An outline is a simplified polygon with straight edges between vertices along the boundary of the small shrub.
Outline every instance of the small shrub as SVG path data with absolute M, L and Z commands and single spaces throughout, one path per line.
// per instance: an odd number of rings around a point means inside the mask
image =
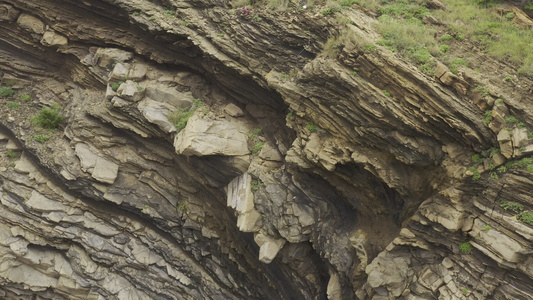
M 523 207 L 524 208 L 522 204 L 516 202 L 508 201 L 501 199 L 500 203 L 500 207 L 507 211 L 508 210 L 510 210 L 516 213 L 523 211 Z
M 23 94 L 25 95 L 21 95 L 19 99 L 22 102 L 27 102 L 31 101 L 31 95 L 27 94 Z
M 517 127 L 521 129 L 526 127 L 525 123 L 521 122 L 519 122 L 518 124 L 517 122 Z
M 448 34 L 443 34 L 445 35 L 441 36 L 440 41 L 444 42 L 447 41 L 454 39 L 452 38 L 454 37 Z
M 470 242 L 466 242 L 459 244 L 459 248 L 462 253 L 465 254 L 466 254 L 470 253 L 473 249 L 473 247 Z
M 511 20 L 515 18 L 515 14 L 511 12 L 510 12 L 506 14 L 505 17 L 507 20 Z
M 496 170 L 501 173 L 505 173 L 507 171 L 507 167 L 505 166 L 501 166 Z
M 506 123 L 518 123 L 519 121 L 515 116 L 509 115 L 511 116 L 506 116 L 504 119 Z
M 51 137 L 47 135 L 37 134 L 33 136 L 33 140 L 39 143 L 43 143 L 49 140 Z
M 20 108 L 20 104 L 16 102 L 12 101 L 7 101 L 6 104 L 7 107 L 13 110 L 16 110 Z
M 252 155 L 254 155 L 254 156 L 259 154 L 263 148 L 264 146 L 264 142 L 257 142 L 252 148 Z
M 533 132 L 528 132 L 528 139 L 533 139 Z
M 123 81 L 119 81 L 111 84 L 111 89 L 116 92 L 119 88 L 122 83 L 124 83 Z
M 359 4 L 360 2 L 360 0 L 338 0 L 339 4 L 343 7 L 349 7 L 353 5 L 354 4 Z
M 352 71 L 351 74 L 352 76 L 357 77 L 358 77 L 358 73 L 356 71 Z
M 10 87 L 1 87 L 0 90 L 0 97 L 10 97 L 14 95 L 14 92 L 12 88 Z
M 391 95 L 387 90 L 383 90 L 384 95 L 388 97 L 391 97 Z
M 517 219 L 523 222 L 527 223 L 531 225 L 533 225 L 533 212 L 527 211 L 525 211 L 520 213 L 516 216 L 517 218 Z
M 496 102 L 500 104 L 503 104 L 504 102 L 504 100 L 500 98 L 496 99 Z
M 468 295 L 469 291 L 466 287 L 464 287 L 462 288 L 462 292 L 466 297 Z
M 484 231 L 488 231 L 487 232 L 491 229 L 491 226 L 489 225 L 485 225 L 482 230 Z
M 509 75 L 507 75 L 504 79 L 505 82 L 511 82 L 512 81 L 512 77 Z
M 45 107 L 40 110 L 38 114 L 32 117 L 31 120 L 33 123 L 35 125 L 49 130 L 56 129 L 59 125 L 64 120 L 60 113 L 61 108 L 59 104 L 55 103 L 52 103 L 50 108 Z
M 308 123 L 306 127 L 310 132 L 315 132 L 319 129 L 318 128 L 313 122 L 309 123 Z
M 137 87 L 138 91 L 142 91 L 145 89 L 141 86 L 139 86 Z
M 449 46 L 449 45 L 444 44 L 440 46 L 440 52 L 443 53 L 444 53 L 448 52 L 450 47 Z
M 224 37 L 224 33 L 218 33 L 217 36 L 220 37 Z
M 532 166 L 531 164 L 527 166 L 527 171 L 531 173 L 533 173 L 533 164 Z
M 490 172 L 489 179 L 489 180 L 493 181 L 498 179 L 498 176 L 496 172 Z

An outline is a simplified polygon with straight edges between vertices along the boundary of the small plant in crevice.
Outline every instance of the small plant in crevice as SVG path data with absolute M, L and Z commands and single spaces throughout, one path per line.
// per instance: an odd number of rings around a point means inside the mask
M 177 207 L 180 212 L 185 212 L 188 208 L 188 203 L 185 201 L 183 200 L 178 202 L 178 206 Z
M 465 287 L 463 287 L 462 290 L 463 295 L 467 296 L 469 294 L 469 290 Z
M 492 115 L 492 110 L 488 110 L 486 111 L 485 112 L 485 117 L 483 123 L 484 125 L 488 125 L 491 121 Z
M 369 43 L 369 44 L 364 45 L 362 49 L 363 51 L 367 52 L 376 50 L 378 48 L 373 44 Z
M 519 121 L 515 116 L 509 115 L 511 116 L 506 116 L 504 119 L 506 123 L 518 123 Z
M 294 117 L 294 113 L 292 111 L 288 113 L 287 112 L 286 119 L 290 119 L 289 120 L 293 118 Z
M 179 131 L 185 128 L 190 117 L 193 115 L 197 108 L 201 107 L 204 103 L 200 100 L 195 99 L 190 107 L 186 108 L 180 108 L 176 111 L 168 116 L 168 120 L 173 123 L 178 131 Z
M 169 10 L 165 10 L 162 12 L 166 17 L 170 18 L 175 17 L 175 11 Z
M 459 244 L 459 250 L 464 254 L 469 254 L 473 249 L 473 247 L 470 242 L 466 242 Z
M 254 191 L 258 191 L 264 184 L 258 180 L 252 180 L 251 185 L 251 190 Z
M 147 206 L 146 204 L 141 211 L 142 213 L 146 214 L 149 208 L 148 204 Z
M 312 122 L 308 123 L 306 126 L 307 130 L 308 130 L 312 133 L 317 131 L 318 129 L 318 127 Z
M 489 179 L 491 181 L 497 180 L 498 178 L 498 176 L 496 172 L 490 172 L 488 180 Z
M 387 90 L 383 90 L 384 95 L 388 97 L 391 97 L 390 91 L 389 93 Z
M 52 103 L 49 107 L 45 107 L 41 109 L 38 113 L 31 118 L 33 124 L 42 128 L 50 130 L 56 129 L 64 120 L 60 113 L 61 109 L 60 105 L 56 103 Z
M 264 142 L 258 142 L 253 145 L 255 146 L 253 146 L 251 151 L 252 155 L 256 156 L 257 155 L 260 153 L 264 146 Z
M 111 89 L 116 92 L 119 88 L 122 83 L 125 83 L 122 81 L 117 81 L 119 82 L 115 82 L 111 84 Z
M 490 231 L 491 227 L 490 225 L 485 225 L 482 230 L 487 232 Z

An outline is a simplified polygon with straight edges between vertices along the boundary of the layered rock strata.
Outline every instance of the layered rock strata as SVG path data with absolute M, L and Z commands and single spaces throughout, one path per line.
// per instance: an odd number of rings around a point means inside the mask
M 491 75 L 484 76 L 465 68 L 456 76 L 439 64 L 432 79 L 388 50 L 364 51 L 360 46 L 379 37 L 372 25 L 377 21 L 356 5 L 342 14 L 352 22 L 346 26 L 353 35 L 333 58 L 320 53 L 329 35 L 337 34 L 332 20 L 315 11 L 292 9 L 285 13 L 235 9 L 225 2 L 207 1 L 51 0 L 29 1 L 0 1 L 0 53 L 1 83 L 16 92 L 2 99 L 0 147 L 2 151 L 0 181 L 0 297 L 7 299 L 251 299 L 489 299 L 527 299 L 533 296 L 532 226 L 503 209 L 502 200 L 522 205 L 521 212 L 533 210 L 531 173 L 516 168 L 492 181 L 494 168 L 533 153 L 529 129 L 533 123 L 529 79 L 524 77 L 512 88 Z M 56 102 L 64 119 L 57 130 L 47 131 L 36 126 L 30 117 Z M 472 154 L 491 148 L 500 150 L 486 165 L 481 164 L 469 171 Z M 32 99 L 11 110 L 6 104 L 28 94 Z M 503 69 L 512 68 L 479 53 L 480 57 Z M 506 124 L 512 114 L 524 126 Z M 484 111 L 492 110 L 486 126 Z M 475 90 L 478 85 L 489 87 L 488 91 Z M 481 180 L 471 180 L 475 172 Z

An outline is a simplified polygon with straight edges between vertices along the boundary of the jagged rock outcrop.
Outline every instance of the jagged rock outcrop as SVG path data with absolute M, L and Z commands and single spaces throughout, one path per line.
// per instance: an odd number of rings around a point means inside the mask
M 524 161 L 525 170 L 508 165 L 509 172 L 496 173 L 495 168 L 533 154 L 531 94 L 526 91 L 532 82 L 523 75 L 512 88 L 492 74 L 482 75 L 465 68 L 457 76 L 438 63 L 435 78 L 429 77 L 385 48 L 364 52 L 362 45 L 379 37 L 373 26 L 376 19 L 359 6 L 342 12 L 354 37 L 346 41 L 334 59 L 320 52 L 329 35 L 337 34 L 333 20 L 311 10 L 291 9 L 288 13 L 235 9 L 223 1 L 62 0 L 0 1 L 0 85 L 16 92 L 1 98 L 0 119 L 0 299 L 245 299 L 527 299 L 533 296 L 532 226 L 507 212 L 509 208 L 524 219 L 533 208 L 531 162 Z M 59 103 L 64 120 L 55 131 L 39 128 L 32 117 L 53 103 Z M 478 52 L 497 69 L 512 68 Z M 470 170 L 472 154 L 483 151 L 481 160 Z

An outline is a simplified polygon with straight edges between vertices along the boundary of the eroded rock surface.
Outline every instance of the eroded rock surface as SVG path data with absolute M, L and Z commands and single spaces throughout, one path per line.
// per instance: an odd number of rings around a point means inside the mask
M 515 89 L 521 98 L 508 97 L 506 84 L 467 70 L 456 76 L 439 63 L 432 79 L 388 50 L 364 51 L 353 43 L 342 46 L 336 60 L 320 53 L 336 22 L 315 11 L 292 9 L 285 13 L 253 10 L 249 14 L 217 1 L 140 1 L 13 0 L 0 2 L 0 83 L 15 90 L 15 95 L 0 99 L 0 299 L 290 299 L 530 299 L 533 295 L 533 227 L 504 209 L 502 200 L 522 205 L 516 214 L 533 210 L 531 172 L 509 165 L 509 172 L 496 173 L 495 168 L 533 153 L 531 95 L 522 92 L 533 83 L 524 76 Z M 351 21 L 347 27 L 364 40 L 378 40 L 373 17 L 356 5 L 342 14 Z M 53 103 L 59 103 L 64 120 L 55 131 L 37 128 L 30 118 Z M 470 170 L 472 154 L 492 148 L 480 163 Z M 31 96 L 14 111 L 3 102 L 19 99 L 23 94 Z M 482 84 L 492 87 L 485 95 L 473 88 Z M 505 121 L 513 114 L 525 123 Z M 505 64 L 492 60 L 496 68 L 507 68 Z M 484 110 L 492 110 L 484 123 Z

